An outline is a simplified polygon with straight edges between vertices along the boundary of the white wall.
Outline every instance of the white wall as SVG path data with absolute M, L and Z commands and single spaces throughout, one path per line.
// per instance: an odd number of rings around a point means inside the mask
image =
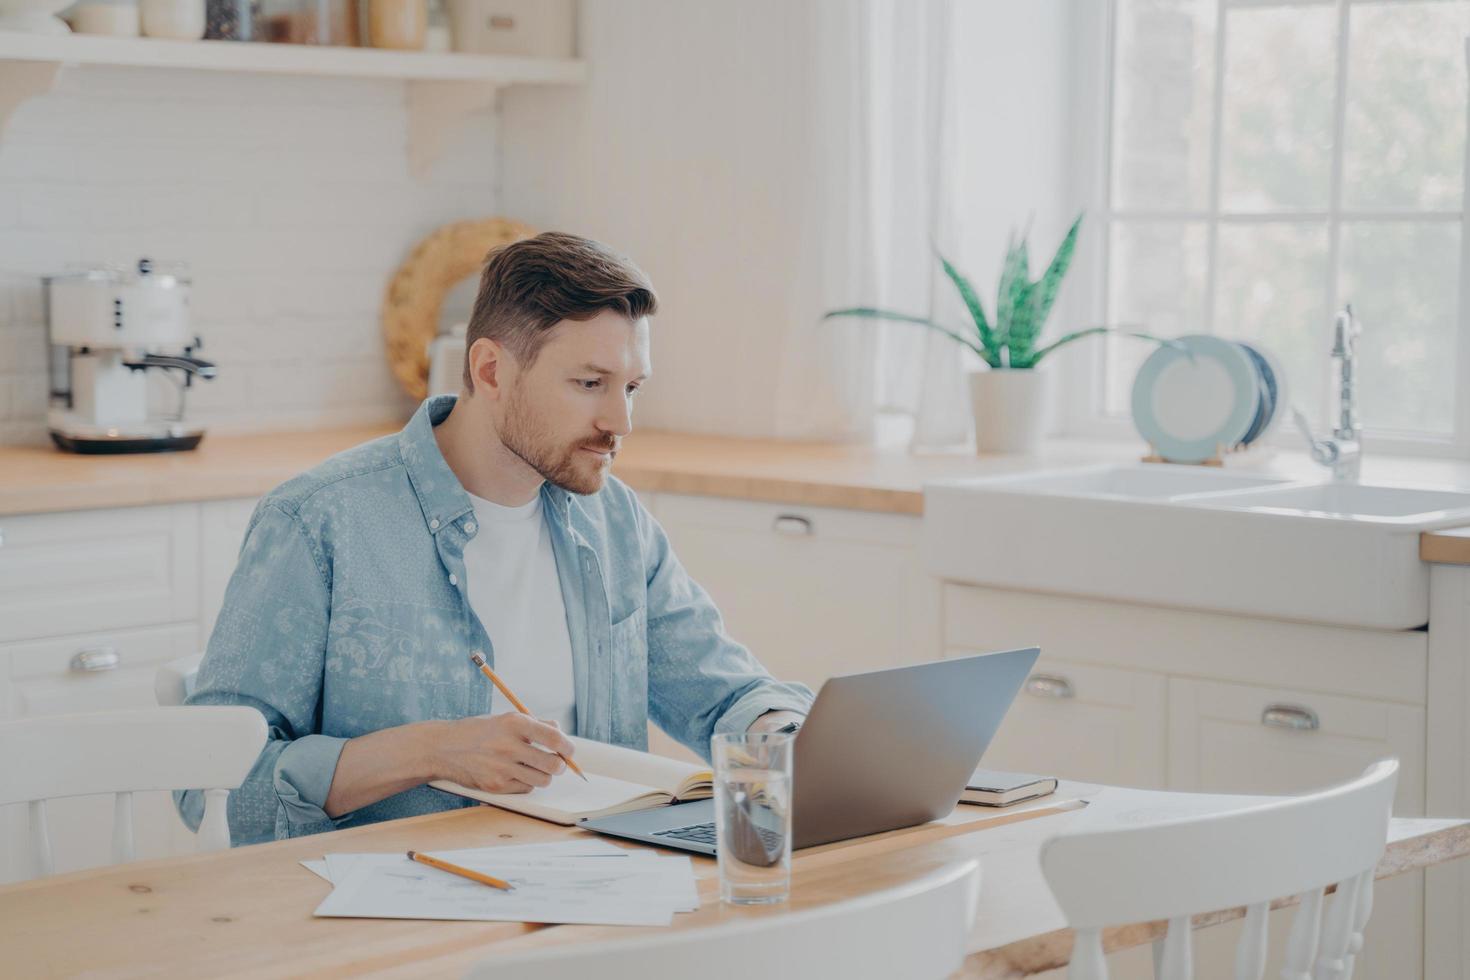
M 823 100 L 832 98 L 831 79 L 819 79 L 820 4 L 843 0 L 583 0 L 578 43 L 592 70 L 586 87 L 514 88 L 503 93 L 500 113 L 474 118 L 427 181 L 407 175 L 403 85 L 393 82 L 98 68 L 67 69 L 54 92 L 23 105 L 0 139 L 0 443 L 44 440 L 45 387 L 39 277 L 75 262 L 183 259 L 195 272 L 195 321 L 221 377 L 191 392 L 191 415 L 222 431 L 397 420 L 411 408 L 388 378 L 377 324 L 381 290 L 417 238 L 448 220 L 496 214 L 597 237 L 633 256 L 652 277 L 664 305 L 655 325 L 655 381 L 641 398 L 640 426 L 765 436 L 794 428 L 778 419 L 779 364 L 792 332 L 812 330 L 828 298 L 813 286 L 846 260 L 812 231 L 842 225 L 820 192 L 841 147 L 817 141 Z M 1034 213 L 1037 246 L 1053 246 L 1066 219 L 1068 29 L 1074 0 L 969 0 L 957 20 L 969 61 L 962 96 L 974 140 L 961 145 L 966 236 L 959 255 L 983 290 L 991 291 L 1006 231 Z
M 82 261 L 184 260 L 192 268 L 194 325 L 206 344 L 201 354 L 220 363 L 219 379 L 194 387 L 189 414 L 222 432 L 400 420 L 413 409 L 388 376 L 378 322 L 381 294 L 393 270 L 420 237 L 446 221 L 496 214 L 496 124 L 492 113 L 473 119 L 427 181 L 415 181 L 406 170 L 404 86 L 399 82 L 88 67 L 63 71 L 52 93 L 23 104 L 0 139 L 0 444 L 45 440 L 46 379 L 39 276 Z
M 780 357 L 789 331 L 813 330 L 824 299 L 812 288 L 830 251 L 802 237 L 816 222 L 831 227 L 842 221 L 812 213 L 832 146 L 814 146 L 824 94 L 816 77 L 820 0 L 748 0 L 739 4 L 669 0 L 583 0 L 579 38 L 593 71 L 588 87 L 570 91 L 524 89 L 506 92 L 501 112 L 505 131 L 502 208 L 534 224 L 592 235 L 631 255 L 652 277 L 663 305 L 654 330 L 655 380 L 641 397 L 639 425 L 770 437 L 784 428 L 777 417 Z M 961 3 L 956 25 L 967 60 L 962 76 L 963 115 L 973 137 L 960 145 L 967 242 L 960 258 L 972 261 L 977 285 L 992 291 L 1007 231 L 1033 217 L 1036 243 L 1053 248 L 1068 221 L 1069 35 L 1074 0 L 973 0 Z

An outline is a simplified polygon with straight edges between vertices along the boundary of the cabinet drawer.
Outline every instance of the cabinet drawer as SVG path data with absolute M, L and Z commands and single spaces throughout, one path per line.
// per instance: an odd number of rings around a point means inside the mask
M 194 620 L 198 601 L 198 507 L 190 504 L 0 518 L 4 538 L 0 550 L 0 641 Z
M 1163 788 L 1165 781 L 1166 680 L 1162 675 L 1066 662 L 1043 656 L 1011 707 L 981 763 L 988 768 L 1039 773 L 1084 781 L 1144 788 Z M 961 656 L 984 651 L 951 648 L 946 655 Z
M 156 704 L 153 691 L 155 671 L 165 661 L 196 652 L 197 626 L 192 622 L 161 627 L 91 633 L 0 645 L 0 668 L 6 681 L 5 716 L 12 718 L 148 706 Z M 85 663 L 100 669 L 86 670 Z
M 1423 814 L 1425 714 L 1421 707 L 1335 696 L 1297 689 L 1259 687 L 1211 681 L 1169 680 L 1170 789 L 1191 791 L 1257 794 L 1293 794 L 1354 778 L 1373 762 L 1389 756 L 1398 757 L 1400 764 L 1394 812 L 1401 817 Z
M 920 519 L 912 516 L 862 512 L 829 508 L 660 493 L 656 502 L 658 520 L 665 525 L 685 526 L 694 525 L 748 533 L 764 533 L 783 538 L 816 538 L 895 546 L 917 550 Z
M 678 559 L 718 606 L 731 637 L 747 646 L 775 677 L 818 687 L 831 676 L 937 659 L 938 589 L 917 565 L 916 518 L 669 495 L 659 498 L 660 518 Z
M 1399 632 L 1335 627 L 959 585 L 944 586 L 944 643 L 993 651 L 1008 646 L 1040 645 L 1042 652 L 1071 661 L 1152 671 L 1163 674 L 1294 688 L 1424 706 L 1426 696 L 1428 635 L 1420 630 Z

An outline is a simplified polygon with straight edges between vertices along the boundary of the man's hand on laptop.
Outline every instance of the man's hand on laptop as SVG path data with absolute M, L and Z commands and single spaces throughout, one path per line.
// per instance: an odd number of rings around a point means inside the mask
M 786 710 L 773 710 L 765 713 L 756 718 L 749 726 L 747 731 L 751 733 L 768 733 L 777 731 L 791 723 L 802 724 L 806 717 L 798 712 Z
M 575 748 L 554 722 L 545 722 L 517 712 L 497 715 L 472 717 L 444 723 L 444 729 L 436 740 L 436 776 L 491 793 L 522 793 L 549 785 L 553 777 L 567 768 L 556 752 L 572 757 Z

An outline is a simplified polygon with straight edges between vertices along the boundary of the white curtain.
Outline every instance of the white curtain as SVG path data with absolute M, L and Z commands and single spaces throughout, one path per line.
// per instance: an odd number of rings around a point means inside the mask
M 805 107 L 811 133 L 802 150 L 808 155 L 801 254 L 809 260 L 812 274 L 804 278 L 780 362 L 778 434 L 788 438 L 872 441 L 879 412 L 899 412 L 913 417 L 913 447 L 962 444 L 972 433 L 964 373 L 974 358 L 956 343 L 924 327 L 845 318 L 822 321 L 824 311 L 842 307 L 875 306 L 928 317 L 964 330 L 969 318 L 933 253 L 936 247 L 954 260 L 959 232 L 952 169 L 955 114 L 950 96 L 955 72 L 954 0 L 817 0 L 809 5 L 812 58 Z

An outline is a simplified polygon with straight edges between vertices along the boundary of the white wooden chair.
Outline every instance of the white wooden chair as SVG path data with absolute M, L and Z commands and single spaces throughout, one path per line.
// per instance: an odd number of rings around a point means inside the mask
M 159 706 L 181 706 L 193 690 L 197 673 L 204 655 L 200 653 L 174 659 L 161 665 L 155 673 L 155 698 Z
M 44 806 L 47 799 L 115 793 L 112 853 L 114 863 L 134 859 L 132 793 L 204 788 L 206 807 L 197 837 L 199 851 L 225 850 L 231 844 L 225 809 L 229 790 L 239 786 L 255 763 L 268 735 L 264 717 L 252 707 L 221 706 L 150 708 L 51 716 L 0 722 L 0 805 L 28 802 L 33 870 L 38 877 L 51 874 L 55 865 Z
M 1069 976 L 1073 980 L 1107 980 L 1101 930 L 1109 926 L 1167 919 L 1167 936 L 1155 946 L 1155 975 L 1163 980 L 1188 980 L 1192 976 L 1191 915 L 1244 906 L 1247 921 L 1236 951 L 1236 979 L 1261 978 L 1265 967 L 1268 911 L 1271 899 L 1296 894 L 1300 899 L 1287 943 L 1283 980 L 1346 980 L 1351 976 L 1371 911 L 1374 870 L 1385 849 L 1398 768 L 1396 759 L 1375 763 L 1358 779 L 1326 790 L 1225 813 L 1066 834 L 1047 840 L 1040 851 L 1043 874 L 1076 935 Z M 1338 886 L 1330 902 L 1324 900 L 1324 888 Z
M 486 958 L 475 965 L 466 976 L 486 980 L 514 977 L 518 980 L 643 980 L 666 977 L 698 977 L 702 980 L 748 980 L 753 977 L 842 977 L 846 980 L 939 980 L 955 973 L 963 964 L 966 938 L 975 918 L 980 884 L 979 864 L 972 860 L 944 866 L 908 883 L 849 900 L 790 913 L 762 915 L 706 927 L 651 932 L 632 938 L 554 946 Z

